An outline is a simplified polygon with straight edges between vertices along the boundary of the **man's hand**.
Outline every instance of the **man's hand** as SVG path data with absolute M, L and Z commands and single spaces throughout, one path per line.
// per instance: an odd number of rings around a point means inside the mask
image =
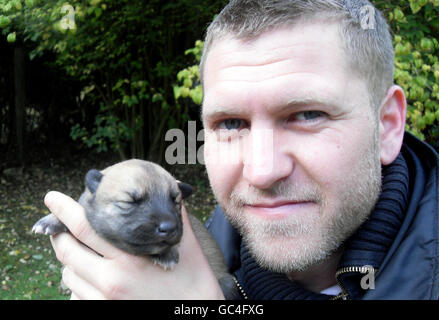
M 71 198 L 59 192 L 49 192 L 46 196 L 44 201 L 49 210 L 65 224 L 72 234 L 68 233 L 62 233 L 50 238 L 58 260 L 65 266 L 62 277 L 64 284 L 72 290 L 72 299 L 224 299 L 221 289 L 192 231 L 184 205 L 182 211 L 184 230 L 182 240 L 179 247 L 180 261 L 171 271 L 166 271 L 154 264 L 146 257 L 135 256 L 124 252 L 114 246 L 96 234 L 87 221 L 83 207 Z

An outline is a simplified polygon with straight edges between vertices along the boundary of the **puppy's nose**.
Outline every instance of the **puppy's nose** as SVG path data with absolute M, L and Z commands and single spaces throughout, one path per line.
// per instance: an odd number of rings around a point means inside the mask
M 159 223 L 159 224 L 156 228 L 156 232 L 159 236 L 164 237 L 171 235 L 177 231 L 177 226 L 176 222 L 172 221 L 163 221 Z

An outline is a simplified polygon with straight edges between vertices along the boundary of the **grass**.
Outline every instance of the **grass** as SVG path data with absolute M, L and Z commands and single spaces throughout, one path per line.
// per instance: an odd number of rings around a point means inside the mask
M 48 213 L 42 202 L 43 195 L 32 193 L 30 189 L 20 191 L 11 189 L 10 183 L 6 185 L 9 189 L 6 193 L 2 192 L 0 208 L 0 276 L 1 282 L 0 299 L 67 299 L 67 293 L 59 286 L 60 274 L 60 265 L 51 249 L 49 237 L 34 236 L 29 232 L 32 225 L 38 218 Z
M 47 159 L 37 164 L 32 165 L 25 169 L 23 173 L 12 177 L 0 176 L 0 300 L 63 300 L 69 298 L 70 292 L 62 288 L 60 284 L 61 274 L 61 265 L 57 260 L 53 251 L 48 237 L 43 235 L 35 235 L 31 233 L 32 226 L 41 217 L 49 213 L 43 202 L 44 195 L 51 190 L 63 192 L 77 199 L 83 190 L 83 178 L 88 169 L 95 168 L 103 168 L 119 160 L 111 156 L 83 155 L 78 155 L 61 159 Z M 205 220 L 215 205 L 215 199 L 211 193 L 204 167 L 199 165 L 176 166 L 170 170 L 177 178 L 194 186 L 195 193 L 185 201 L 188 211 Z

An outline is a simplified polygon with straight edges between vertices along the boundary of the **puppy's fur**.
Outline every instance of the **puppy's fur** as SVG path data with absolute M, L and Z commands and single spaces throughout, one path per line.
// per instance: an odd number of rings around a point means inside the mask
M 179 260 L 178 245 L 182 237 L 183 227 L 181 213 L 181 203 L 183 199 L 191 194 L 192 190 L 190 186 L 177 180 L 169 173 L 159 165 L 146 161 L 134 159 L 121 162 L 100 171 L 93 169 L 88 172 L 85 178 L 85 190 L 77 201 L 84 207 L 88 221 L 95 231 L 118 248 L 135 255 L 149 256 L 154 262 L 166 269 L 171 269 Z M 228 272 L 221 252 L 216 243 L 200 221 L 191 215 L 189 215 L 192 228 L 222 288 L 226 299 L 232 299 L 237 297 L 236 287 L 233 278 Z M 32 229 L 35 233 L 52 234 L 69 231 L 53 214 L 49 214 L 38 221 Z

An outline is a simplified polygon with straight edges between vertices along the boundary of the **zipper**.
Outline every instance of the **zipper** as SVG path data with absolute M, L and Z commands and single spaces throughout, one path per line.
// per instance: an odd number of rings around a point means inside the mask
M 247 295 L 238 281 L 234 275 L 233 278 L 233 279 L 235 283 L 241 294 L 245 300 L 248 300 L 248 296 Z
M 348 266 L 337 270 L 335 275 L 337 283 L 341 289 L 341 293 L 339 294 L 335 297 L 330 300 L 348 300 L 350 299 L 349 294 L 345 288 L 342 284 L 339 279 L 339 276 L 346 273 L 359 273 L 364 274 L 368 273 L 373 269 L 375 274 L 379 270 L 375 268 L 370 269 L 370 266 Z
M 370 266 L 349 266 L 337 270 L 335 275 L 338 286 L 341 288 L 341 293 L 331 299 L 332 300 L 348 300 L 350 299 L 349 294 L 339 279 L 339 276 L 346 273 L 360 273 L 365 274 L 371 271 L 371 270 Z M 249 300 L 247 295 L 240 284 L 237 279 L 233 275 L 233 279 L 235 283 L 241 294 L 245 300 Z M 377 273 L 378 269 L 374 268 L 371 269 L 373 269 L 375 274 Z

